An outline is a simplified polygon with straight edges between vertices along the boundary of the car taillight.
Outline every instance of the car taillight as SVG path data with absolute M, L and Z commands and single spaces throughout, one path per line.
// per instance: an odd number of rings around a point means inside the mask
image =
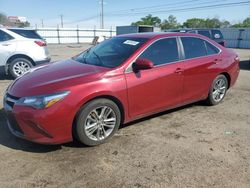
M 41 46 L 46 46 L 46 42 L 42 41 L 34 41 L 37 45 L 43 47 Z

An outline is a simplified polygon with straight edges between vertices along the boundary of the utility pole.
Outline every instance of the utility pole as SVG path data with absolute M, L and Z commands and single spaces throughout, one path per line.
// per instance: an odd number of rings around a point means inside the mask
M 41 20 L 41 24 L 42 28 L 44 27 L 44 23 L 42 18 Z
M 61 21 L 61 28 L 63 28 L 63 15 L 61 13 L 60 17 Z
M 101 29 L 104 29 L 104 2 L 105 1 L 101 0 L 100 5 L 101 3 L 101 8 L 100 19 L 100 23 L 101 21 L 100 25 Z

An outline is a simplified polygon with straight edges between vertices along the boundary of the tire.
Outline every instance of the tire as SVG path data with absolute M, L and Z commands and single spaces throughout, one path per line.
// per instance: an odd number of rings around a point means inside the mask
M 223 100 L 226 95 L 226 94 L 228 87 L 228 82 L 227 78 L 223 75 L 218 75 L 214 80 L 209 91 L 209 94 L 207 99 L 206 100 L 207 104 L 212 106 L 215 105 L 216 105 L 223 101 Z
M 88 146 L 94 146 L 99 145 L 107 141 L 111 137 L 112 137 L 119 127 L 121 122 L 121 114 L 120 110 L 116 104 L 112 101 L 107 99 L 98 99 L 91 101 L 85 105 L 79 110 L 74 128 L 74 135 L 77 139 L 79 141 L 84 144 Z
M 32 65 L 31 61 L 26 58 L 17 58 L 13 59 L 10 63 L 9 68 L 9 72 L 13 78 L 16 78 L 21 76 L 26 72 L 31 69 Z

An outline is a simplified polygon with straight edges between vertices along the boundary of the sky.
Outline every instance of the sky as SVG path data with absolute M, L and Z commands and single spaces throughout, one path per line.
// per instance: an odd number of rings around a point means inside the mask
M 250 15 L 250 2 L 241 7 L 234 4 L 229 7 L 222 7 L 218 8 L 214 7 L 209 9 L 204 8 L 199 10 L 192 9 L 188 11 L 179 9 L 186 9 L 192 7 L 208 6 L 217 4 L 238 3 L 248 1 L 246 0 L 152 0 L 154 1 L 146 0 L 104 0 L 104 25 L 107 29 L 121 25 L 129 25 L 133 22 L 140 20 L 140 18 L 149 14 L 160 17 L 162 20 L 167 18 L 171 14 L 175 16 L 180 24 L 182 23 L 187 19 L 195 17 L 204 18 L 211 18 L 215 17 L 227 20 L 233 23 L 240 22 Z M 60 15 L 63 15 L 64 27 L 76 27 L 77 25 L 82 28 L 100 28 L 100 0 L 0 0 L 0 12 L 5 14 L 8 16 L 25 16 L 30 23 L 32 27 L 41 27 L 43 19 L 44 27 L 56 27 L 60 22 Z

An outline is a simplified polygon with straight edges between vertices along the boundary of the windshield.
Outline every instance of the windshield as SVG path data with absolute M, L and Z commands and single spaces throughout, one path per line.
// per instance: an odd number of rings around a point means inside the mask
M 87 64 L 112 68 L 116 67 L 120 65 L 134 53 L 140 47 L 149 39 L 145 38 L 141 38 L 121 37 L 116 37 L 111 39 L 110 39 L 103 42 L 93 47 L 79 55 L 75 57 L 73 57 L 73 59 L 79 62 Z

